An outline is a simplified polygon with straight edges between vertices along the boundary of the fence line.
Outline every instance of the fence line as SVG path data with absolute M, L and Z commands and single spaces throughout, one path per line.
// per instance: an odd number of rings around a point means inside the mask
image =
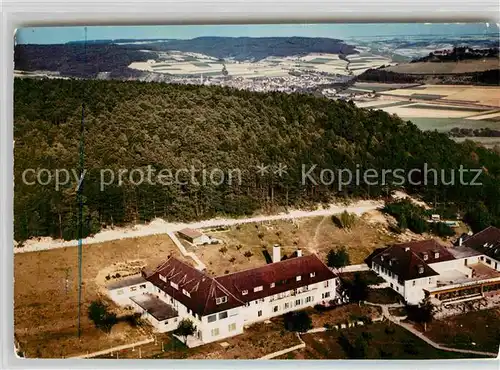
M 133 344 L 122 345 L 105 350 L 95 352 L 77 356 L 71 357 L 70 358 L 78 359 L 78 358 L 82 359 L 95 357 L 122 350 L 131 348 L 142 345 L 151 343 L 155 341 L 155 339 L 153 338 L 148 338 L 148 339 L 133 343 Z

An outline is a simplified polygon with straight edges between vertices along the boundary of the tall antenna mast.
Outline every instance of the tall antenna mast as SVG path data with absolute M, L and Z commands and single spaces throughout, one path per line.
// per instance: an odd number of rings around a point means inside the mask
M 83 87 L 82 102 L 82 111 L 81 118 L 80 137 L 79 158 L 80 176 L 77 196 L 79 205 L 78 228 L 78 336 L 80 339 L 81 333 L 81 307 L 82 285 L 82 256 L 83 222 L 83 204 L 84 160 L 84 133 L 85 101 L 85 91 Z M 84 55 L 85 60 L 84 67 L 85 69 L 86 63 L 87 30 L 87 27 L 84 27 L 85 32 Z

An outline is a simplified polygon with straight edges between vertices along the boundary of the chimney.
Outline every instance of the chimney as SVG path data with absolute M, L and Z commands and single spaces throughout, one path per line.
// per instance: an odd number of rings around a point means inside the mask
M 273 263 L 275 263 L 281 261 L 281 255 L 280 246 L 276 244 L 273 247 Z
M 302 250 L 301 249 L 297 249 L 297 257 L 302 257 Z
M 410 247 L 405 247 L 405 252 L 409 252 L 410 251 Z
M 460 237 L 459 240 L 459 246 L 462 246 L 463 241 L 463 237 Z

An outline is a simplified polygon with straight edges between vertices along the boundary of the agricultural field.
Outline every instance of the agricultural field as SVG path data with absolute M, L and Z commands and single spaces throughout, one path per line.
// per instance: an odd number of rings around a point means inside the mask
M 460 142 L 464 142 L 466 140 L 470 140 L 479 143 L 485 147 L 488 148 L 495 148 L 496 146 L 500 146 L 500 137 L 455 137 L 457 138 L 453 138 L 453 140 L 460 143 Z M 500 125 L 497 125 L 497 127 L 500 127 Z
M 228 60 L 223 62 L 211 57 L 199 54 L 176 52 L 175 51 L 160 53 L 160 60 L 150 60 L 146 62 L 133 62 L 129 68 L 152 72 L 166 73 L 174 75 L 189 75 L 220 76 L 224 65 L 231 76 L 247 78 L 268 77 L 285 77 L 292 70 L 299 70 L 304 71 L 311 70 L 333 74 L 345 75 L 349 73 L 347 61 L 339 58 L 338 54 L 322 54 L 314 53 L 299 57 L 269 57 L 256 62 L 249 61 L 239 62 Z M 350 69 L 358 75 L 369 68 L 376 68 L 391 61 L 381 56 L 372 55 L 359 58 L 355 56 Z
M 85 245 L 83 250 L 82 281 L 82 332 L 81 341 L 77 337 L 78 278 L 77 247 L 69 247 L 37 252 L 18 253 L 14 255 L 14 310 L 15 334 L 27 357 L 67 357 L 110 348 L 114 346 L 131 343 L 145 338 L 145 333 L 124 322 L 115 325 L 109 335 L 96 328 L 87 317 L 88 306 L 94 300 L 105 297 L 104 285 L 114 280 L 112 276 L 119 274 L 123 276 L 139 272 L 142 266 L 156 267 L 171 254 L 180 258 L 178 250 L 167 235 L 156 235 L 142 238 L 135 238 Z M 119 312 L 119 308 L 108 302 L 112 308 Z
M 362 218 L 358 218 L 354 226 L 349 230 L 342 229 L 335 225 L 331 217 L 321 216 L 294 220 L 294 222 L 285 220 L 260 223 L 244 224 L 232 227 L 226 231 L 217 232 L 208 234 L 222 241 L 222 244 L 214 245 L 200 246 L 193 250 L 199 258 L 207 265 L 207 273 L 217 276 L 263 265 L 269 262 L 273 245 L 278 243 L 281 247 L 281 254 L 290 257 L 300 247 L 304 255 L 315 253 L 324 261 L 329 250 L 345 246 L 349 254 L 351 264 L 363 263 L 365 258 L 376 248 L 396 240 L 381 229 L 377 223 L 369 223 Z

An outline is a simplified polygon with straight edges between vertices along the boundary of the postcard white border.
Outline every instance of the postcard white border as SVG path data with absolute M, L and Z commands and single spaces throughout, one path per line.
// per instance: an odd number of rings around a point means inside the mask
M 114 361 L 106 360 L 41 360 L 19 359 L 14 355 L 13 340 L 13 255 L 12 245 L 13 225 L 13 37 L 15 28 L 26 26 L 78 25 L 179 24 L 319 23 L 354 23 L 425 22 L 434 23 L 457 22 L 479 22 L 499 23 L 500 17 L 499 2 L 494 0 L 476 1 L 427 0 L 414 2 L 392 0 L 380 1 L 345 0 L 341 1 L 317 0 L 309 1 L 285 0 L 269 1 L 259 0 L 155 1 L 127 0 L 87 1 L 62 0 L 46 1 L 3 0 L 2 8 L 2 28 L 0 78 L 1 87 L 0 162 L 0 233 L 2 265 L 0 269 L 2 275 L 1 290 L 1 367 L 8 369 L 41 368 L 53 369 L 58 368 L 147 368 L 180 369 L 197 368 L 232 369 L 236 367 L 243 369 L 263 368 L 282 369 L 299 366 L 316 369 L 344 368 L 349 369 L 399 369 L 403 368 L 420 369 L 498 369 L 498 361 L 494 360 L 358 361 L 253 361 L 127 360 Z

